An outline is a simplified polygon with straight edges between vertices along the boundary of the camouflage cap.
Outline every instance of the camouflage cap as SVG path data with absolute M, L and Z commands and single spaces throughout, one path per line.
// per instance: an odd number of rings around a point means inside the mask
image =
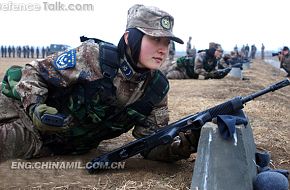
M 220 44 L 219 43 L 211 42 L 209 44 L 209 48 L 214 48 L 219 51 L 223 52 L 223 50 Z
M 140 5 L 141 4 L 137 4 L 135 5 L 134 5 L 128 10 L 127 23 L 126 29 L 131 28 L 136 28 L 142 32 L 148 35 L 158 37 L 167 37 L 174 41 L 178 42 L 178 43 L 182 44 L 185 42 L 179 38 L 175 36 L 172 32 L 174 22 L 174 18 L 169 14 L 167 12 L 163 11 L 156 7 Z
M 216 49 L 218 51 L 223 52 L 222 46 L 219 44 L 217 44 Z

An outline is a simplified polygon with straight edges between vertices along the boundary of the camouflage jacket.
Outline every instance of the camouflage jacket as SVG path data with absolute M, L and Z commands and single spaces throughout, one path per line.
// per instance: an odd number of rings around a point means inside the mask
M 289 53 L 286 55 L 282 56 L 281 61 L 280 59 L 281 65 L 282 66 L 285 68 L 290 69 L 290 54 Z
M 77 86 L 86 82 L 95 81 L 103 78 L 99 63 L 99 45 L 88 41 L 74 49 L 61 53 L 56 53 L 47 57 L 46 59 L 36 60 L 26 65 L 22 71 L 22 77 L 16 88 L 21 98 L 25 110 L 28 111 L 29 107 L 34 104 L 45 103 L 49 105 L 49 99 L 60 103 L 59 106 L 56 102 L 54 105 L 50 105 L 56 107 L 60 113 L 67 112 L 62 103 L 67 101 L 67 98 L 71 96 L 71 87 Z M 113 79 L 113 83 L 116 88 L 116 101 L 113 105 L 119 110 L 139 99 L 143 95 L 144 90 L 150 79 L 150 75 L 144 80 L 137 80 L 138 77 L 134 77 L 129 80 L 125 78 L 120 70 L 119 70 L 116 77 Z M 140 138 L 149 134 L 158 127 L 166 125 L 168 123 L 169 117 L 167 105 L 167 96 L 157 105 L 155 105 L 151 113 L 146 117 L 146 121 L 153 124 L 146 128 L 140 125 L 134 124 L 129 127 L 134 127 L 133 134 L 136 138 Z M 72 128 L 92 128 L 97 129 L 96 125 L 97 124 L 89 120 L 83 121 L 73 122 L 73 126 L 69 126 Z M 112 105 L 103 105 L 106 107 L 110 107 Z M 109 137 L 101 137 L 103 140 Z
M 196 74 L 203 75 L 205 76 L 206 75 L 211 72 L 216 70 L 217 62 L 218 64 L 217 60 L 207 60 L 206 56 L 206 52 L 201 52 L 197 54 L 195 58 L 194 70 Z

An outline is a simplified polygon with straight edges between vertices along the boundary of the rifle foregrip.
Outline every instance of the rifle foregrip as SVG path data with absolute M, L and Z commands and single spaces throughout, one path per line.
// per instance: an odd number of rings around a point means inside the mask
M 236 97 L 226 102 L 209 109 L 210 110 L 208 110 L 204 112 L 209 112 L 212 118 L 216 117 L 218 115 L 224 115 L 231 114 L 243 108 L 244 107 L 240 97 Z

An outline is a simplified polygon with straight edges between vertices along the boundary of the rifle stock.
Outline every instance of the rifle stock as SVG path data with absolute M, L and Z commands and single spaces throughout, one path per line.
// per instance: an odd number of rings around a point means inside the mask
M 200 130 L 205 123 L 210 121 L 214 118 L 219 115 L 226 115 L 233 114 L 244 107 L 244 104 L 256 98 L 272 91 L 272 92 L 279 89 L 289 85 L 290 81 L 289 79 L 285 79 L 259 91 L 244 97 L 238 96 L 225 102 L 220 104 L 201 112 L 199 112 L 193 115 L 190 115 L 166 126 L 157 131 L 153 134 L 137 140 L 131 142 L 119 148 L 100 156 L 96 158 L 91 161 L 92 165 L 98 165 L 98 163 L 106 163 L 119 162 L 140 153 L 144 151 L 148 151 L 160 145 L 168 144 L 172 142 L 175 136 L 177 136 L 180 132 L 184 132 L 188 130 Z M 86 168 L 90 173 L 93 173 L 100 168 L 94 167 Z

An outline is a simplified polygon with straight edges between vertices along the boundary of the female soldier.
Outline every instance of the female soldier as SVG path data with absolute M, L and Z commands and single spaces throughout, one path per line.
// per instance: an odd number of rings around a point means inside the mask
M 33 61 L 20 70 L 19 67 L 13 67 L 8 70 L 2 84 L 0 124 L 0 160 L 11 158 L 28 158 L 50 154 L 84 153 L 97 146 L 102 140 L 116 137 L 134 128 L 132 133 L 135 138 L 140 138 L 150 134 L 160 127 L 167 125 L 168 120 L 167 97 L 169 85 L 167 80 L 158 69 L 165 60 L 168 54 L 168 46 L 171 40 L 183 44 L 183 41 L 172 34 L 174 20 L 171 15 L 155 7 L 149 7 L 141 5 L 133 5 L 128 12 L 126 31 L 121 38 L 117 47 L 112 44 L 95 39 L 85 41 L 79 47 L 60 53 L 56 53 L 47 57 L 46 59 Z M 159 146 L 143 154 L 147 158 L 156 160 L 173 161 L 188 157 L 194 150 L 192 139 L 192 135 L 183 133 L 176 137 L 172 144 Z M 3 106 L 11 105 L 8 110 Z

